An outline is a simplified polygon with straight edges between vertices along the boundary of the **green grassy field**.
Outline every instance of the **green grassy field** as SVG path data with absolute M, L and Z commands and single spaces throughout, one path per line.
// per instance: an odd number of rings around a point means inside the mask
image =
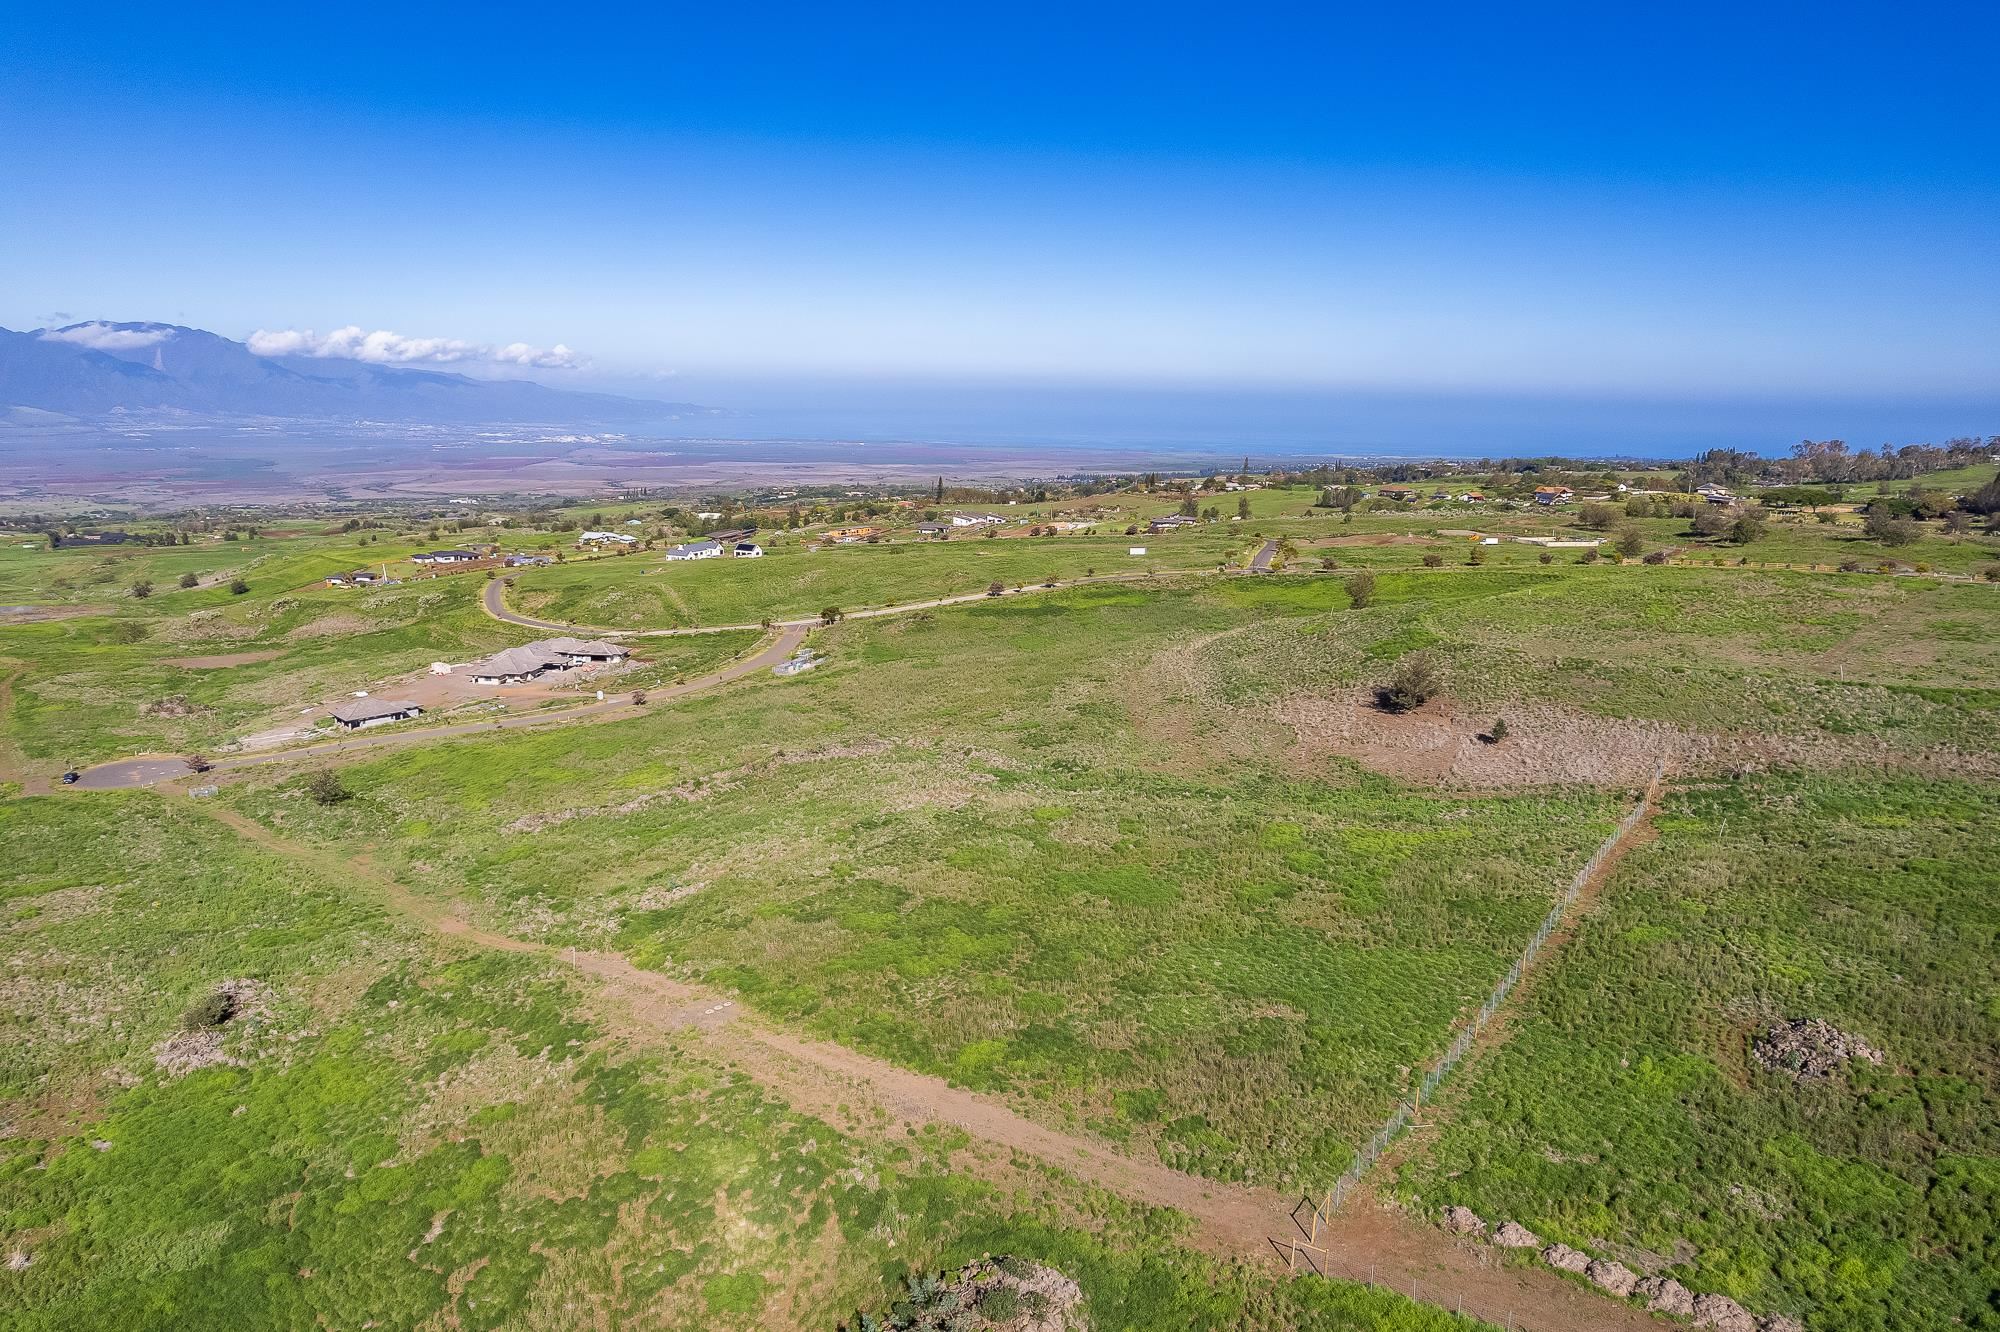
M 1188 1253 L 1170 1217 L 1134 1210 L 1045 1172 L 1032 1191 L 1003 1191 L 951 1165 L 963 1141 L 947 1130 L 891 1141 L 802 1116 L 670 1038 L 636 1046 L 604 1022 L 558 967 L 534 958 L 445 952 L 355 891 L 245 842 L 189 806 L 144 794 L 83 801 L 46 797 L 0 804 L 0 910 L 14 967 L 5 994 L 13 1038 L 0 1053 L 0 1233 L 27 1262 L 0 1281 L 0 1321 L 13 1328 L 563 1327 L 585 1306 L 605 1325 L 711 1329 L 830 1328 L 857 1307 L 885 1307 L 904 1273 L 1000 1251 L 1058 1264 L 1083 1283 L 1097 1327 L 1392 1329 L 1433 1332 L 1468 1324 L 1385 1293 L 1320 1281 L 1283 1284 Z M 185 1073 L 158 1066 L 155 1053 L 184 1029 L 183 1012 L 223 980 L 252 981 L 240 1012 L 214 1031 L 220 1061 Z
M 959 538 L 941 542 L 904 542 L 811 549 L 795 538 L 772 545 L 764 558 L 669 562 L 656 552 L 530 570 L 515 576 L 509 602 L 519 611 L 567 622 L 631 629 L 757 623 L 764 619 L 808 617 L 831 605 L 846 611 L 982 592 L 995 580 L 1010 587 L 1084 575 L 1205 569 L 1242 562 L 1255 544 L 1246 533 L 1226 529 L 1148 537 L 1098 536 Z M 1148 548 L 1144 558 L 1127 554 L 1134 545 Z
M 1509 1021 L 1510 1040 L 1445 1087 L 1443 1130 L 1414 1142 L 1394 1186 L 1427 1213 L 1454 1201 L 1828 1330 L 1978 1325 L 1996 1278 L 1999 1030 L 1988 840 L 2000 744 L 2000 587 L 1920 578 L 1730 566 L 1613 564 L 1513 543 L 1477 549 L 1441 527 L 1565 535 L 1571 516 L 1422 510 L 1301 517 L 1310 491 L 1253 493 L 1253 520 L 1164 537 L 981 538 L 810 551 L 788 536 L 762 561 L 578 560 L 520 575 L 516 608 L 606 626 L 734 623 L 1116 570 L 1131 543 L 1165 556 L 1159 577 L 838 624 L 811 635 L 827 664 L 791 681 L 759 674 L 614 724 L 493 734 L 346 762 L 347 802 L 309 801 L 304 769 L 245 770 L 216 800 L 321 856 L 307 861 L 241 839 L 184 797 L 70 794 L 0 800 L 11 1041 L 0 1054 L 0 1238 L 35 1255 L 0 1291 L 8 1326 L 561 1326 L 581 1306 L 611 1325 L 830 1328 L 857 1307 L 883 1308 L 904 1272 L 1007 1250 L 1053 1262 L 1084 1282 L 1095 1327 L 1445 1328 L 1445 1316 L 1337 1283 L 1284 1283 L 1192 1255 L 1179 1223 L 1028 1164 L 1032 1182 L 966 1168 L 968 1141 L 947 1130 L 887 1141 L 867 1122 L 794 1110 L 686 1037 L 640 1034 L 548 954 L 488 955 L 441 943 L 329 868 L 359 856 L 430 903 L 523 941 L 588 947 L 737 996 L 765 1018 L 1001 1098 L 1035 1120 L 1198 1175 L 1275 1187 L 1323 1185 L 1444 1046 L 1629 800 L 1626 780 L 1669 751 L 1691 763 L 1658 824 Z M 0 738 L 39 764 L 199 747 L 337 692 L 536 636 L 482 615 L 477 574 L 356 593 L 317 584 L 392 545 L 310 533 L 231 550 L 252 591 L 174 587 L 180 572 L 218 573 L 214 550 L 0 551 L 0 601 L 71 603 L 93 613 L 0 628 L 14 699 Z M 1501 755 L 1541 755 L 1498 783 L 1422 776 L 1362 693 L 1417 649 L 1442 664 L 1449 724 L 1517 723 Z M 1755 1025 L 1821 1015 L 1887 1051 L 1884 1068 L 1802 1088 L 1746 1059 Z M 256 1018 L 227 1025 L 220 1063 L 179 1077 L 153 1061 L 191 1003 L 232 977 L 259 981 Z M 1832 566 L 1856 545 L 1847 529 L 1776 525 L 1751 559 Z M 752 632 L 646 641 L 656 680 L 702 671 L 758 639 Z M 1892 557 L 1941 568 L 1976 569 L 1993 544 L 1928 537 Z M 1254 549 L 1254 531 L 1292 542 L 1288 574 L 1212 576 Z M 203 671 L 168 658 L 265 651 L 271 659 Z M 1650 543 L 1686 545 L 1684 520 L 1643 520 Z M 1371 604 L 1352 606 L 1347 577 L 1375 572 Z
M 1994 1222 L 2000 1197 L 2000 977 L 1990 833 L 2000 805 L 1992 786 L 1846 775 L 1697 783 L 1670 801 L 1656 843 L 1635 855 L 1553 971 L 1533 987 L 1512 1042 L 1478 1066 L 1433 1146 L 1403 1171 L 1402 1187 L 1428 1207 L 1460 1202 L 1602 1255 L 1642 1253 L 1698 1290 L 1721 1290 L 1756 1310 L 1800 1312 L 1813 1329 L 1988 1327 L 2000 1269 Z M 1751 1057 L 1751 1042 L 1773 1021 L 1821 1017 L 1881 1048 L 1887 1058 L 1814 1083 L 1765 1069 Z

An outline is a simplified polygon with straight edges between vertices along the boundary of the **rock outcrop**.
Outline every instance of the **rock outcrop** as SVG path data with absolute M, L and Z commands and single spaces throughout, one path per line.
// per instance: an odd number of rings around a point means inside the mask
M 1596 1259 L 1589 1262 L 1585 1275 L 1592 1284 L 1621 1299 L 1629 1297 L 1633 1292 L 1639 1280 L 1638 1275 L 1623 1264 L 1612 1260 Z
M 1752 1054 L 1765 1069 L 1801 1080 L 1824 1080 L 1849 1061 L 1860 1059 L 1879 1066 L 1885 1060 L 1882 1053 L 1859 1038 L 1817 1018 L 1803 1018 L 1781 1023 L 1769 1029 L 1752 1043 Z
M 1714 1294 L 1703 1294 L 1696 1297 L 1693 1303 L 1693 1322 L 1695 1327 L 1715 1329 L 1715 1332 L 1759 1332 L 1756 1319 L 1732 1299 Z
M 1633 1293 L 1642 1300 L 1649 1311 L 1682 1318 L 1692 1317 L 1695 1307 L 1694 1295 L 1678 1281 L 1668 1277 L 1654 1276 L 1643 1279 L 1635 1285 Z
M 1581 1275 L 1585 1273 L 1592 1261 L 1589 1255 L 1560 1243 L 1552 1243 L 1541 1250 L 1540 1256 L 1545 1263 L 1557 1269 Z
M 1445 1229 L 1452 1234 L 1482 1236 L 1487 1232 L 1488 1227 L 1484 1219 L 1470 1209 L 1463 1206 L 1453 1205 L 1445 1208 L 1443 1214 L 1443 1224 Z
M 1539 1249 L 1542 1245 L 1541 1238 L 1516 1222 L 1508 1221 L 1501 1224 L 1493 1234 L 1493 1243 L 1503 1248 L 1516 1248 Z

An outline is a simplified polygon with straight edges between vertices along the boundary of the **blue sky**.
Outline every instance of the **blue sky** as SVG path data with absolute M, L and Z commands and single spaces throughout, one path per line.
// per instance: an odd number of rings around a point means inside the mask
M 0 325 L 32 326 L 50 317 L 172 319 L 226 332 L 356 327 L 477 344 L 575 348 L 584 366 L 544 377 L 687 396 L 726 385 L 932 381 L 1680 399 L 1992 399 L 2000 374 L 2000 109 L 1985 62 L 2000 34 L 1991 6 L 1800 5 L 1309 7 L 924 6 L 667 6 L 636 14 L 488 7 L 447 16 L 360 7 L 10 7 L 0 33 Z

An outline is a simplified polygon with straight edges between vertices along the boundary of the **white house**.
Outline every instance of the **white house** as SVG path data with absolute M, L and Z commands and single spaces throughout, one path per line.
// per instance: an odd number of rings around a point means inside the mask
M 953 513 L 947 517 L 952 527 L 960 528 L 1002 524 L 1005 520 L 999 516 L 985 513 Z
M 665 559 L 672 561 L 681 561 L 714 558 L 723 554 L 723 546 L 712 539 L 674 545 L 665 552 Z
M 414 553 L 411 557 L 412 562 L 426 565 L 462 563 L 475 561 L 479 558 L 473 551 L 454 549 Z
M 732 554 L 735 558 L 761 558 L 765 553 L 762 547 L 753 542 L 741 541 L 733 545 Z
M 577 546 L 613 544 L 628 545 L 637 545 L 638 538 L 629 534 L 605 531 L 584 531 L 578 534 Z

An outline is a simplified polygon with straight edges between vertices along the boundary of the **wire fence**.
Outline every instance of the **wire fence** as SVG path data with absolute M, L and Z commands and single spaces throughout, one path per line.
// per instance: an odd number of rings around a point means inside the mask
M 1422 1079 L 1416 1104 L 1429 1097 L 1467 1053 L 1561 923 L 1568 910 L 1648 811 L 1665 773 L 1666 761 L 1662 758 L 1637 803 L 1574 876 L 1515 961 L 1493 989 L 1480 1009 Z M 1404 1101 L 1357 1152 L 1354 1160 L 1328 1191 L 1323 1201 L 1313 1205 L 1315 1239 L 1319 1224 L 1338 1209 L 1383 1152 L 1413 1120 L 1416 1112 L 1412 1104 Z

